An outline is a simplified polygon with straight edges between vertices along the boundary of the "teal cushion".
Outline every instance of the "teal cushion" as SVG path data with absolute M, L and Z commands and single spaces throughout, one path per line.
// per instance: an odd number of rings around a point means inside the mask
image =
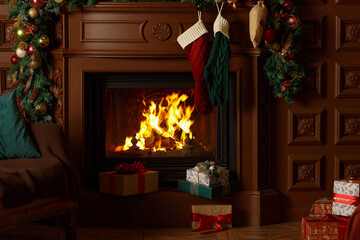
M 41 155 L 34 144 L 26 128 L 26 124 L 24 119 L 19 110 L 16 101 L 15 90 L 11 91 L 11 92 L 4 95 L 0 96 L 0 159 L 2 160 L 6 159 L 21 158 L 36 158 L 41 157 Z

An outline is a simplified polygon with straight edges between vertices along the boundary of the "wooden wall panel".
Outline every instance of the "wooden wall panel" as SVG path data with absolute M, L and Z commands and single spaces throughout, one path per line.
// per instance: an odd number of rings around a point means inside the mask
M 322 144 L 323 120 L 322 113 L 323 115 L 323 109 L 288 109 L 288 144 L 307 144 L 311 145 L 316 144 Z
M 336 16 L 336 24 L 337 46 L 337 50 L 342 51 L 359 51 L 360 49 L 360 18 L 358 17 L 350 17 L 352 18 L 342 17 Z
M 321 163 L 323 156 L 319 155 L 289 155 L 288 158 L 288 191 L 295 191 L 322 190 L 321 181 L 322 183 L 322 172 Z
M 9 21 L 5 15 L 0 15 L 0 51 L 11 51 L 13 44 L 15 41 L 13 33 L 13 25 L 14 21 Z
M 351 109 L 346 108 L 342 108 L 340 109 L 335 109 L 335 144 L 352 144 L 350 145 L 356 144 L 360 144 L 360 110 L 359 108 Z
M 335 96 L 339 98 L 359 98 L 360 96 L 360 65 L 358 66 L 354 65 L 353 63 L 351 64 L 342 64 L 336 63 L 336 81 Z
M 360 91 L 360 62 L 359 58 L 360 48 L 360 1 L 342 0 L 335 0 L 321 3 L 305 1 L 308 5 L 304 4 L 300 5 L 303 22 L 307 31 L 304 40 L 304 46 L 301 56 L 307 76 L 303 80 L 303 91 L 292 104 L 285 103 L 283 99 L 272 99 L 272 156 L 273 170 L 272 178 L 275 188 L 282 194 L 283 220 L 298 220 L 303 216 L 308 215 L 312 202 L 321 197 L 332 195 L 333 181 L 340 178 L 347 178 L 352 175 L 359 177 L 360 135 Z M 292 158 L 304 155 L 321 156 L 319 171 L 320 185 L 314 183 L 316 176 L 316 171 L 307 176 L 309 181 L 303 181 L 306 177 L 297 177 L 310 169 L 316 169 L 316 163 L 299 163 Z M 321 120 L 317 129 L 316 118 Z M 322 109 L 312 112 L 313 115 L 307 113 L 315 109 Z M 316 131 L 320 131 L 320 136 Z
M 335 179 L 348 179 L 353 178 L 360 179 L 360 155 L 336 155 L 335 158 L 335 171 L 334 173 Z
M 322 51 L 325 49 L 326 45 L 325 31 L 326 27 L 326 17 L 324 16 L 310 15 L 303 18 L 302 21 L 303 24 L 305 29 L 305 33 L 303 38 L 304 48 L 318 51 Z
M 324 82 L 326 78 L 326 63 L 320 62 L 305 63 L 305 74 L 306 74 L 302 81 L 302 92 L 300 93 L 300 97 L 303 98 L 321 98 L 325 97 L 324 84 Z

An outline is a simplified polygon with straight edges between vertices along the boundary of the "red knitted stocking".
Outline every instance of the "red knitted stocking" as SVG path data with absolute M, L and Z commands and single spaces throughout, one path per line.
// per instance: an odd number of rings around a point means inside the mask
M 203 115 L 207 115 L 211 113 L 213 108 L 212 104 L 210 102 L 208 91 L 204 75 L 204 69 L 207 63 L 209 56 L 209 49 L 207 39 L 205 34 L 200 37 L 185 47 L 186 53 L 192 69 L 193 76 L 195 80 L 195 107 L 198 112 Z

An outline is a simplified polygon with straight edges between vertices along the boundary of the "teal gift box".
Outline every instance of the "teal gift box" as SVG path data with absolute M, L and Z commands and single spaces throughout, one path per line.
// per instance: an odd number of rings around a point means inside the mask
M 225 184 L 221 184 L 213 185 L 209 187 L 204 185 L 196 184 L 193 183 L 195 182 L 191 182 L 183 180 L 178 180 L 178 191 L 185 192 L 194 195 L 210 199 L 227 195 L 238 190 L 238 181 L 232 179 L 229 183 Z

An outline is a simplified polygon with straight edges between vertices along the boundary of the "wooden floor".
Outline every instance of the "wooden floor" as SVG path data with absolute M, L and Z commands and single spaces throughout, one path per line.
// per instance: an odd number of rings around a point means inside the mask
M 198 233 L 192 232 L 191 229 L 179 228 L 158 228 L 154 229 L 148 228 L 128 228 L 124 229 L 110 228 L 100 228 L 94 227 L 88 228 L 82 227 L 78 228 L 78 240 L 156 240 L 175 240 L 184 239 L 207 240 L 271 240 L 301 240 L 300 226 L 300 222 L 287 222 L 285 223 L 277 224 L 259 227 L 239 227 L 216 233 L 207 235 L 203 235 Z M 0 232 L 0 240 L 65 240 L 65 237 L 63 229 L 53 226 L 34 224 L 28 224 L 20 227 L 5 230 Z

